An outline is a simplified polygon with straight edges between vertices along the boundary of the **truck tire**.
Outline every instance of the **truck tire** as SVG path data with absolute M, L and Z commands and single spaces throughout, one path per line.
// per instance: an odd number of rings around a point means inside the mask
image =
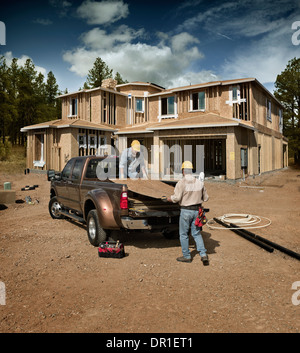
M 52 197 L 49 202 L 49 205 L 48 205 L 50 216 L 54 219 L 62 219 L 65 217 L 61 214 L 58 214 L 58 211 L 62 208 L 56 197 Z
M 97 211 L 94 209 L 88 213 L 87 220 L 87 232 L 89 241 L 92 245 L 97 247 L 100 243 L 106 241 L 108 236 L 107 231 L 106 231 L 102 228 L 99 222 Z

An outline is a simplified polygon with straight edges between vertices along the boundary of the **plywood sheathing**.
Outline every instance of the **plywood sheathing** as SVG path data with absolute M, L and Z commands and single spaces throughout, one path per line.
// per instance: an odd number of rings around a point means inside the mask
M 128 186 L 128 190 L 129 190 L 136 193 L 154 198 L 159 199 L 163 197 L 164 196 L 171 196 L 174 192 L 174 186 L 170 185 L 158 180 L 131 179 L 127 179 L 125 180 L 116 180 L 113 182 L 119 183 L 121 182 Z

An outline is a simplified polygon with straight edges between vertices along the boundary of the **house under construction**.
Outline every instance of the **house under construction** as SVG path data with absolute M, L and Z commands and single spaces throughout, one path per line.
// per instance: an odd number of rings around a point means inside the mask
M 206 175 L 220 175 L 228 179 L 237 179 L 249 175 L 256 175 L 288 166 L 288 140 L 282 135 L 283 121 L 283 106 L 259 81 L 254 78 L 211 82 L 167 89 L 152 83 L 134 82 L 117 85 L 115 80 L 111 79 L 104 80 L 101 88 L 87 89 L 59 96 L 62 102 L 62 119 L 24 127 L 21 131 L 27 133 L 27 168 L 61 170 L 70 158 L 81 155 L 120 153 L 131 144 L 132 140 L 139 140 L 144 147 L 149 173 L 157 178 L 179 178 L 181 162 L 188 159 L 192 161 L 196 172 L 204 171 Z

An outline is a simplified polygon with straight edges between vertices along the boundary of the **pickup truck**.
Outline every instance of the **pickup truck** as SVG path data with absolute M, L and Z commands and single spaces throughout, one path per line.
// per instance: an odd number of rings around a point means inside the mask
M 53 170 L 48 170 L 47 175 L 50 182 L 50 190 L 49 213 L 53 219 L 71 218 L 86 225 L 89 242 L 94 246 L 98 246 L 102 242 L 110 239 L 111 231 L 123 231 L 140 230 L 154 232 L 162 232 L 165 237 L 171 238 L 178 234 L 178 227 L 180 210 L 178 204 L 164 202 L 161 197 L 157 197 L 157 189 L 161 188 L 162 192 L 171 191 L 168 196 L 172 194 L 173 187 L 161 181 L 142 180 L 138 185 L 139 180 L 119 180 L 118 175 L 118 169 L 119 161 L 117 156 L 86 156 L 71 158 L 60 173 Z M 114 178 L 105 178 L 107 171 L 113 165 L 115 172 Z M 99 171 L 105 176 L 99 180 Z M 149 184 L 149 190 L 146 189 Z

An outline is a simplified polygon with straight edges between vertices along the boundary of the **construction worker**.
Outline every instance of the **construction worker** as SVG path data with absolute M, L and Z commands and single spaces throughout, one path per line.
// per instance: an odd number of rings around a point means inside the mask
M 199 179 L 196 179 L 192 174 L 193 166 L 190 161 L 185 161 L 182 165 L 182 170 L 183 178 L 179 181 L 177 183 L 174 190 L 174 194 L 167 198 L 167 201 L 177 203 L 181 206 L 179 224 L 179 234 L 183 257 L 178 257 L 176 261 L 185 262 L 192 262 L 189 246 L 189 231 L 191 228 L 191 234 L 195 241 L 197 250 L 199 253 L 204 266 L 209 264 L 207 253 L 201 233 L 201 229 L 194 224 L 198 215 L 199 209 L 202 205 L 203 202 L 207 201 L 209 197 L 203 182 Z
M 119 164 L 119 168 L 120 178 L 123 179 L 127 177 L 135 179 L 140 177 L 141 174 L 143 178 L 147 178 L 147 174 L 146 172 L 143 153 L 141 151 L 141 146 L 139 140 L 134 140 L 129 148 L 125 149 L 122 153 Z

